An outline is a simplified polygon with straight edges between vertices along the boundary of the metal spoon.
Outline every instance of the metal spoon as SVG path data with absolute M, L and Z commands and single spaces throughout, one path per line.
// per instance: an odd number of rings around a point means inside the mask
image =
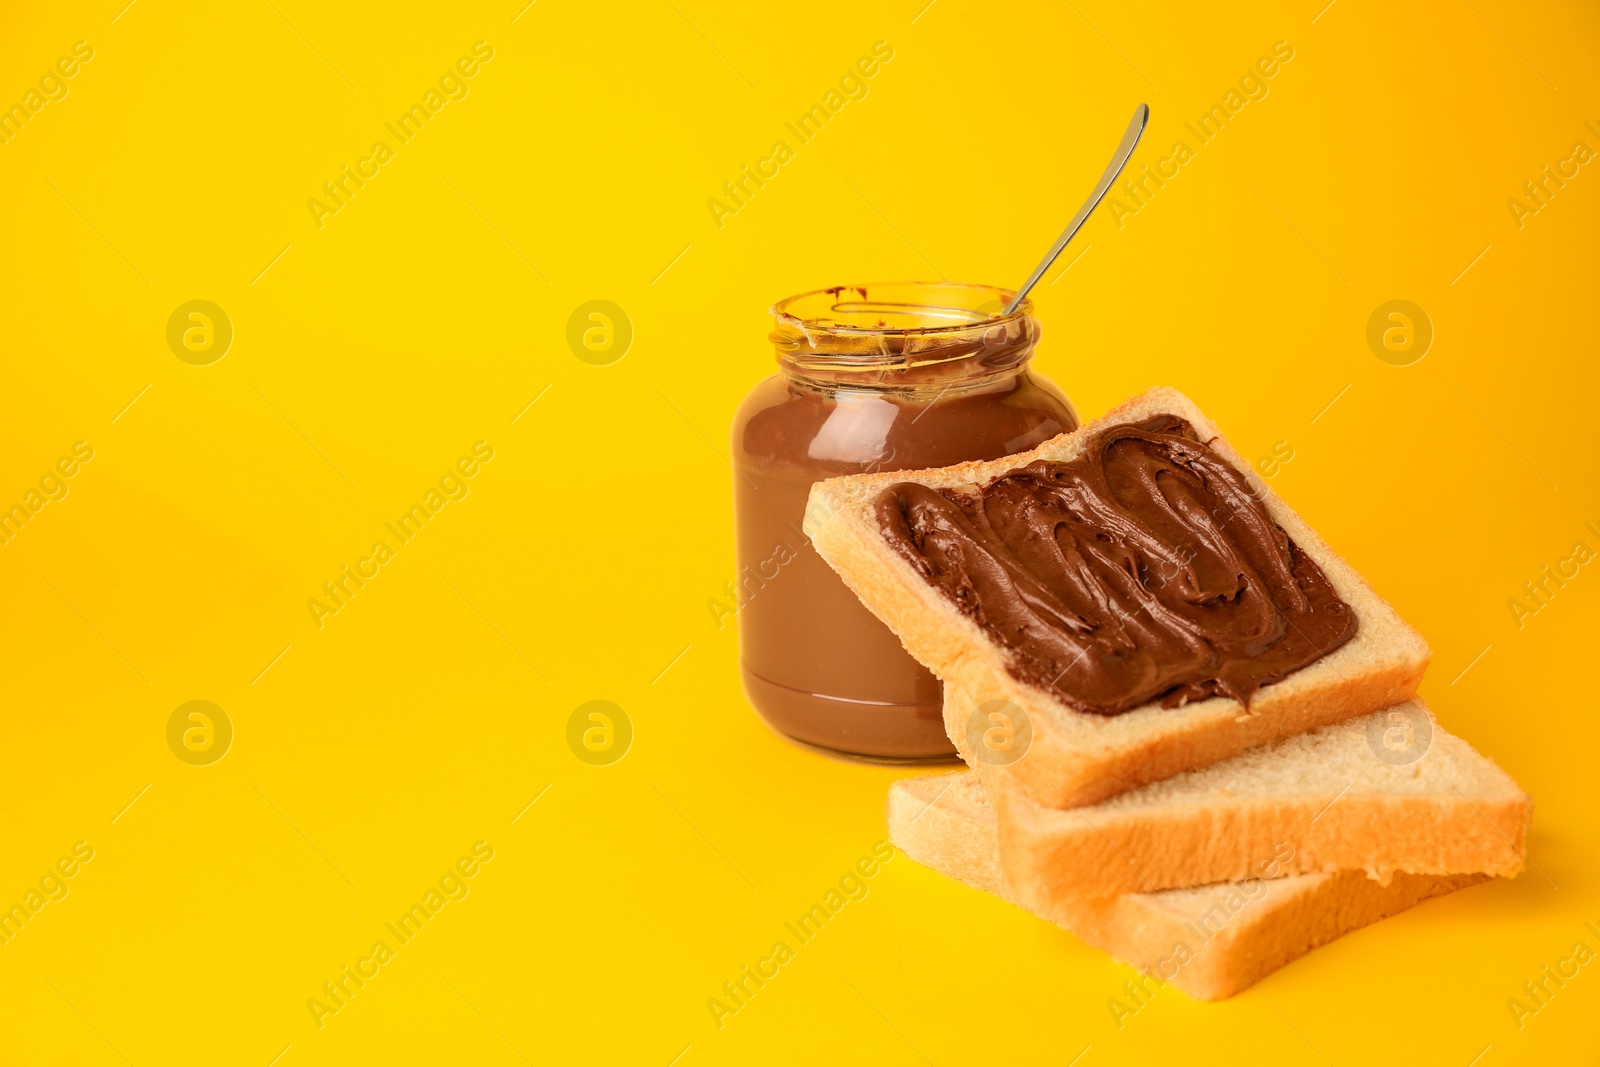
M 1149 109 L 1148 104 L 1139 104 L 1109 164 L 1092 192 L 1046 255 L 1006 308 L 1004 314 L 1011 314 L 1041 278 L 1104 197 L 1123 169 L 1140 139 L 1148 121 Z

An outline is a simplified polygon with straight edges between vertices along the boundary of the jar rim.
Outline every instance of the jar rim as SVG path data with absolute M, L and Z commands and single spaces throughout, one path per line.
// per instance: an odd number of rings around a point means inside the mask
M 1014 290 L 981 284 L 944 281 L 900 281 L 836 286 L 806 291 L 777 302 L 769 309 L 779 331 L 789 329 L 809 339 L 826 336 L 943 338 L 1027 319 L 1032 311 L 1031 300 L 1025 298 L 1009 315 L 1004 310 L 1014 296 Z M 851 322 L 845 316 L 878 317 L 878 323 Z M 910 321 L 891 326 L 888 317 L 899 317 Z M 916 320 L 943 318 L 955 321 L 922 323 Z M 825 310 L 840 317 L 824 317 Z M 774 340 L 785 339 L 781 333 L 775 333 Z M 856 300 L 839 299 L 853 294 Z
M 928 383 L 969 382 L 1015 373 L 1030 359 L 1041 332 L 1027 299 L 1008 314 L 1004 309 L 1015 294 L 999 287 L 951 282 L 896 282 L 811 290 L 773 306 L 774 328 L 770 336 L 781 365 L 789 376 L 821 385 L 900 389 Z

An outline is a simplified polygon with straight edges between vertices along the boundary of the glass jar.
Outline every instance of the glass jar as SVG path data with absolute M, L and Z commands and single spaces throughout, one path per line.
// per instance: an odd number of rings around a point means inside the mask
M 810 545 L 801 528 L 810 485 L 843 474 L 936 467 L 1022 452 L 1080 423 L 1064 393 L 1028 368 L 1040 331 L 1027 300 L 1009 316 L 1001 312 L 1013 293 L 992 287 L 943 283 L 894 283 L 813 291 L 784 300 L 772 309 L 779 373 L 757 384 L 739 406 L 732 428 L 738 577 L 728 607 L 738 614 L 743 685 L 748 699 L 769 726 L 788 739 L 833 754 L 883 762 L 944 761 L 956 756 L 943 728 L 941 685 L 859 601 Z

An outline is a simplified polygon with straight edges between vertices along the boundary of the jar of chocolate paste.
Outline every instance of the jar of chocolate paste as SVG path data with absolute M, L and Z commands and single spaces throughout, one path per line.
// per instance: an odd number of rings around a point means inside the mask
M 866 609 L 809 544 L 801 529 L 809 488 L 818 480 L 845 474 L 935 467 L 1021 452 L 1079 425 L 1067 396 L 1028 366 L 1041 333 L 1027 301 L 1009 315 L 1002 312 L 1012 293 L 992 287 L 943 283 L 893 283 L 813 291 L 784 300 L 772 309 L 778 373 L 757 384 L 739 407 L 732 426 L 738 577 L 723 607 L 738 614 L 743 685 L 749 700 L 769 726 L 792 741 L 832 754 L 882 762 L 943 761 L 956 756 L 943 728 L 941 683 L 910 657 L 890 630 Z

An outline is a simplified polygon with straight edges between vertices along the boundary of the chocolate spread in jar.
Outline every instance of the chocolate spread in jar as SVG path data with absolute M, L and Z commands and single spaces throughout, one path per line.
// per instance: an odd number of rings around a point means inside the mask
M 907 482 L 885 489 L 875 506 L 885 540 L 1009 653 L 1010 673 L 1082 712 L 1112 716 L 1159 698 L 1167 708 L 1221 694 L 1248 705 L 1259 688 L 1282 679 L 1347 643 L 1357 632 L 1357 618 L 1320 569 L 1272 519 L 1245 478 L 1174 415 L 1100 430 L 1077 458 L 1067 462 L 1037 461 L 1001 477 L 969 496 Z
M 1022 314 L 997 331 L 985 313 L 971 313 L 951 329 L 900 329 L 926 320 L 922 304 L 951 305 L 932 312 L 953 311 L 976 298 L 1003 303 L 1004 293 L 972 286 L 879 286 L 806 295 L 779 307 L 810 301 L 800 327 L 775 331 L 781 370 L 752 390 L 735 418 L 732 435 L 738 566 L 737 586 L 723 603 L 737 609 L 742 681 L 752 705 L 772 728 L 789 738 L 830 752 L 891 761 L 951 759 L 956 754 L 943 729 L 941 683 L 907 654 L 894 634 L 867 610 L 813 549 L 800 529 L 810 488 L 818 480 L 842 474 L 934 467 L 1018 453 L 1079 425 L 1076 414 L 1058 389 L 1028 369 L 1038 325 Z M 853 336 L 842 335 L 852 316 L 861 323 Z

